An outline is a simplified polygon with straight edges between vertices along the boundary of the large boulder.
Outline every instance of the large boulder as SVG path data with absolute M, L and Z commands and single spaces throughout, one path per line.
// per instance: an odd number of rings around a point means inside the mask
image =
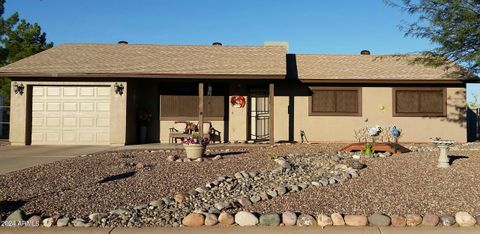
M 316 225 L 316 221 L 315 218 L 310 215 L 305 214 L 301 214 L 298 218 L 297 221 L 297 225 L 300 226 L 312 226 Z
M 282 213 L 282 221 L 285 226 L 294 226 L 296 224 L 297 220 L 297 215 L 293 212 L 289 211 L 285 211 L 287 212 Z
M 278 226 L 280 223 L 280 217 L 279 215 L 275 213 L 270 213 L 272 214 L 265 214 L 261 215 L 259 221 L 260 225 L 269 226 Z
M 369 221 L 370 225 L 377 226 L 389 226 L 391 222 L 391 218 L 388 216 L 381 214 L 373 214 L 368 217 L 368 223 Z
M 346 225 L 351 226 L 365 226 L 368 224 L 368 220 L 366 216 L 362 215 L 346 215 L 344 218 Z
M 235 216 L 235 222 L 240 226 L 255 226 L 259 221 L 257 217 L 253 214 L 249 212 L 245 211 L 239 211 Z
M 205 221 L 205 217 L 203 214 L 195 213 L 191 213 L 185 217 L 182 221 L 182 223 L 184 226 L 191 227 L 198 227 L 203 226 Z
M 231 225 L 235 223 L 235 221 L 234 216 L 228 213 L 224 212 L 223 212 L 219 215 L 218 220 L 221 225 Z
M 455 219 L 459 226 L 464 227 L 470 227 L 475 225 L 476 221 L 474 217 L 468 213 L 466 212 L 457 212 L 455 215 Z

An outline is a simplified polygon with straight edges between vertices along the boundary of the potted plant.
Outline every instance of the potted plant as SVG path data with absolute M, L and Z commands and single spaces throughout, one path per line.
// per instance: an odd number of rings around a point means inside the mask
M 194 133 L 191 137 L 185 138 L 182 142 L 188 159 L 197 159 L 203 157 L 206 147 L 209 143 L 209 139 L 207 138 L 202 138 L 198 133 Z
M 138 116 L 137 117 L 140 127 L 139 128 L 139 143 L 142 144 L 146 143 L 148 132 L 147 134 L 148 127 L 147 127 L 151 121 L 152 115 L 149 111 L 143 110 L 142 110 L 137 113 Z

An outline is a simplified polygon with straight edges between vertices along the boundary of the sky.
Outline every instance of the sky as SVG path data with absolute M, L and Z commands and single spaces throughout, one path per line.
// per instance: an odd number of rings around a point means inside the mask
M 405 37 L 399 26 L 416 19 L 397 8 L 388 7 L 382 0 L 230 0 L 100 0 L 6 0 L 6 16 L 18 11 L 21 17 L 30 22 L 37 22 L 47 34 L 47 38 L 57 45 L 65 43 L 115 43 L 123 39 L 134 44 L 174 44 L 207 45 L 217 41 L 227 45 L 261 45 L 266 41 L 285 41 L 289 43 L 289 52 L 300 54 L 318 53 L 335 54 L 356 54 L 365 48 L 376 54 L 413 53 L 435 48 L 428 39 L 424 39 Z M 480 88 L 469 87 L 469 90 L 480 92 Z

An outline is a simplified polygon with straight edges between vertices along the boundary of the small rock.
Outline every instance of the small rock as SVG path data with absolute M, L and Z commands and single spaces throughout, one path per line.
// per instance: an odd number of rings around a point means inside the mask
M 333 225 L 334 224 L 331 217 L 328 216 L 324 214 L 319 214 L 317 217 L 317 222 L 318 226 L 322 227 L 329 226 Z
M 236 179 L 240 179 L 243 178 L 242 174 L 239 172 L 238 172 L 234 174 L 234 176 Z
M 203 160 L 203 158 L 199 158 L 194 160 L 196 162 L 202 162 Z
M 423 216 L 422 225 L 425 226 L 431 226 L 433 227 L 438 225 L 439 221 L 439 217 L 437 215 L 433 214 L 427 214 Z
M 361 158 L 360 155 L 353 155 L 352 157 L 353 159 L 357 159 L 357 160 Z
M 284 195 L 287 191 L 286 187 L 283 186 L 279 186 L 275 189 L 279 196 Z
M 309 186 L 309 184 L 305 183 L 299 183 L 298 185 L 302 190 L 308 188 Z
M 416 226 L 422 223 L 422 217 L 420 215 L 414 214 L 407 214 L 406 217 L 406 225 L 409 226 Z
M 230 214 L 225 212 L 223 212 L 219 215 L 218 219 L 219 223 L 223 225 L 230 225 L 234 224 L 235 220 L 233 216 L 233 215 Z
M 141 162 L 139 163 L 137 163 L 135 167 L 138 169 L 141 169 L 145 168 L 145 164 Z
M 476 219 L 476 223 L 479 224 L 480 224 L 480 215 L 478 215 L 474 218 Z
M 260 216 L 259 221 L 260 225 L 269 226 L 278 226 L 280 223 L 280 217 L 278 214 L 274 213 L 270 214 L 265 214 Z
M 321 186 L 326 186 L 330 183 L 329 182 L 326 178 L 322 178 L 319 182 L 323 185 Z
M 202 214 L 194 213 L 190 213 L 182 220 L 182 224 L 185 226 L 190 227 L 199 227 L 205 224 L 205 216 Z
M 304 214 L 302 214 L 298 217 L 297 222 L 297 226 L 312 226 L 316 224 L 316 222 L 315 218 L 310 215 Z
M 261 200 L 265 201 L 269 199 L 268 195 L 264 192 L 262 192 L 258 195 L 261 197 Z
M 300 188 L 297 186 L 295 185 L 293 185 L 292 184 L 291 189 L 292 192 L 296 192 L 300 191 Z
M 159 207 L 163 207 L 164 203 L 163 205 L 163 201 L 159 200 L 154 200 L 150 202 L 149 205 L 155 208 Z
M 110 213 L 120 215 L 128 214 L 132 212 L 128 209 L 124 208 L 119 208 L 117 209 L 116 209 L 110 212 Z M 72 222 L 73 224 L 73 221 Z
M 291 169 L 291 167 L 290 162 L 289 164 L 286 160 L 282 159 L 278 158 L 280 159 L 275 159 L 275 162 L 283 169 Z
M 389 226 L 391 222 L 391 221 L 390 217 L 386 216 L 387 215 L 379 214 L 378 213 L 376 214 L 370 215 L 368 218 L 368 223 L 369 221 L 370 225 L 377 226 Z
M 239 211 L 235 216 L 235 222 L 240 226 L 255 226 L 259 222 L 256 216 L 249 212 L 245 211 Z
M 243 207 L 247 206 L 252 204 L 252 203 L 249 199 L 245 198 L 241 198 L 237 200 L 239 204 Z
M 218 202 L 214 204 L 214 207 L 219 210 L 222 210 L 228 207 L 229 205 L 228 203 L 224 202 Z
M 250 200 L 252 203 L 256 203 L 260 201 L 261 199 L 261 197 L 257 195 L 255 195 L 251 197 Z
M 53 225 L 54 221 L 54 219 L 50 217 L 51 218 L 48 218 L 44 219 L 42 223 L 44 227 L 51 227 Z
M 40 226 L 41 222 L 42 224 L 42 219 L 41 217 L 37 215 L 34 215 L 32 216 L 26 221 L 25 226 L 28 227 L 36 227 Z
M 457 212 L 455 215 L 455 220 L 458 225 L 462 227 L 470 227 L 475 225 L 476 221 L 474 217 L 468 213 L 466 212 Z
M 368 220 L 366 216 L 362 215 L 346 215 L 344 218 L 346 225 L 353 226 L 365 226 L 368 224 Z
M 78 218 L 74 220 L 70 223 L 72 223 L 74 227 L 89 227 L 93 224 L 89 223 L 86 223 L 84 219 Z
M 205 226 L 212 226 L 217 224 L 218 223 L 218 219 L 216 215 L 210 213 L 205 215 Z
M 189 194 L 183 193 L 179 193 L 175 195 L 174 198 L 175 202 L 180 203 L 182 203 L 188 195 Z
M 342 215 L 339 213 L 333 213 L 331 216 L 332 221 L 335 226 L 345 225 L 345 222 Z
M 332 178 L 329 178 L 329 184 L 335 184 L 337 182 L 334 177 L 330 177 Z
M 322 184 L 318 183 L 320 182 L 314 181 L 310 183 L 313 184 L 311 185 L 318 187 Z
M 284 225 L 287 226 L 292 226 L 296 224 L 297 220 L 297 215 L 293 212 L 288 211 L 283 213 L 282 214 L 282 220 Z
M 167 157 L 167 160 L 171 162 L 175 161 L 176 159 L 176 157 L 172 155 L 171 155 Z
M 271 190 L 267 192 L 268 195 L 273 198 L 277 196 L 277 192 L 275 190 Z
M 148 206 L 148 204 L 142 204 L 140 205 L 134 206 L 134 208 L 132 209 L 138 210 L 142 210 L 147 208 Z
M 66 217 L 65 218 L 61 218 L 57 220 L 56 225 L 57 223 L 57 227 L 63 227 L 67 226 L 70 220 L 70 218 Z
M 406 225 L 406 221 L 405 217 L 398 215 L 392 215 L 391 218 L 391 222 L 392 226 L 397 227 L 405 227 Z
M 89 219 L 93 221 L 94 222 L 98 222 L 103 218 L 107 217 L 108 215 L 109 214 L 101 213 L 93 213 L 89 215 Z

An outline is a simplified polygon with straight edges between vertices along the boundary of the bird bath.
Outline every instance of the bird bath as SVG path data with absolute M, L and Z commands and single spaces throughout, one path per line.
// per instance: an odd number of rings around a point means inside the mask
M 449 140 L 435 139 L 437 140 L 433 140 L 432 143 L 437 146 L 440 150 L 437 167 L 442 168 L 447 168 L 450 166 L 449 161 L 449 159 L 447 153 L 447 149 L 456 142 L 452 141 L 454 140 Z

